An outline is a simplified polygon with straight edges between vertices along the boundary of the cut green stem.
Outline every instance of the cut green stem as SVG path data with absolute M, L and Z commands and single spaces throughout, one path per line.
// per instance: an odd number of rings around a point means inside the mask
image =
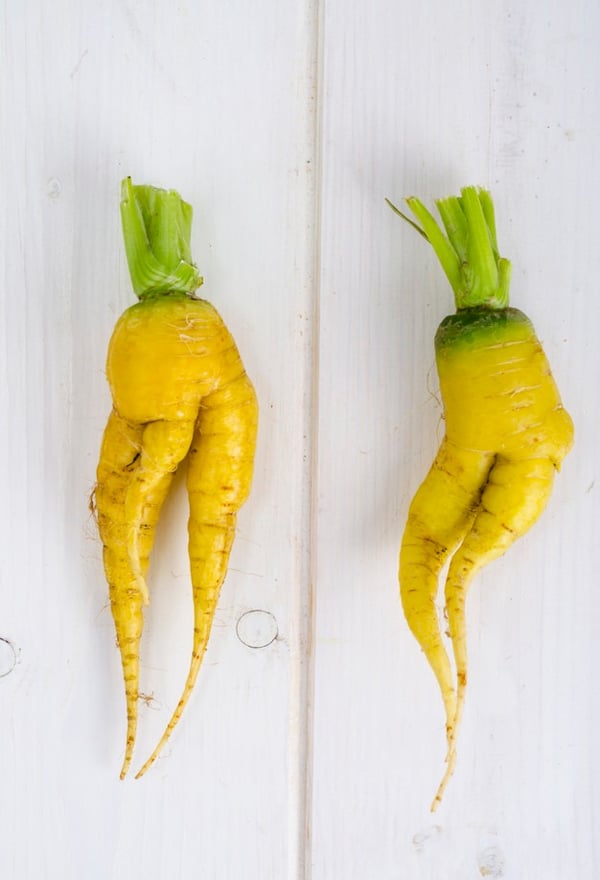
M 510 262 L 498 254 L 493 199 L 488 191 L 471 186 L 462 189 L 460 197 L 454 196 L 441 199 L 436 202 L 445 233 L 438 222 L 419 199 L 412 197 L 406 199 L 407 204 L 421 225 L 417 225 L 388 201 L 392 208 L 426 237 L 432 246 L 453 289 L 457 310 L 474 308 L 505 309 L 509 301 Z
M 133 186 L 131 178 L 127 176 L 122 183 L 121 215 L 125 247 L 133 288 L 139 299 L 174 292 L 191 295 L 204 282 L 192 260 L 190 243 L 192 218 L 192 207 L 183 201 L 176 191 L 159 189 L 151 186 Z

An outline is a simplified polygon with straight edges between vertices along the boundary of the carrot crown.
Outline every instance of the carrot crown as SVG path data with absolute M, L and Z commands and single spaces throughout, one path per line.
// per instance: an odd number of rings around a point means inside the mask
M 476 307 L 495 309 L 505 309 L 509 303 L 510 262 L 499 255 L 497 244 L 493 201 L 490 192 L 470 185 L 462 189 L 461 195 L 435 200 L 446 233 L 420 200 L 414 197 L 407 198 L 406 202 L 421 226 L 404 214 L 388 200 L 390 207 L 427 239 L 432 246 L 453 289 L 457 310 Z
M 140 300 L 149 296 L 177 292 L 191 295 L 204 282 L 191 258 L 190 238 L 193 211 L 190 205 L 183 201 L 176 191 L 159 189 L 151 186 L 133 186 L 131 178 L 127 177 L 122 182 L 121 216 L 126 254 L 132 283 L 136 294 Z

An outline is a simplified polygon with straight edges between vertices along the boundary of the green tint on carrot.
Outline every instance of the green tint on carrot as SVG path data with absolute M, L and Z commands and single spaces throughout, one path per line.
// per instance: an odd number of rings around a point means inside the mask
M 563 406 L 548 363 L 530 320 L 519 310 L 508 307 L 510 262 L 499 256 L 494 208 L 490 192 L 466 186 L 459 195 L 437 201 L 443 229 L 419 199 L 409 198 L 406 202 L 420 225 L 393 208 L 430 242 L 454 291 L 457 313 L 444 318 L 436 333 L 435 348 L 446 433 L 434 463 L 411 502 L 400 553 L 399 574 L 401 599 L 407 623 L 431 666 L 440 687 L 446 715 L 447 767 L 431 807 L 436 810 L 456 764 L 456 740 L 467 686 L 466 597 L 471 580 L 480 568 L 502 554 L 535 523 L 549 500 L 554 475 L 573 443 L 573 423 Z M 446 612 L 454 656 L 455 675 L 451 671 L 436 607 L 438 578 L 446 561 L 450 561 L 445 592 Z

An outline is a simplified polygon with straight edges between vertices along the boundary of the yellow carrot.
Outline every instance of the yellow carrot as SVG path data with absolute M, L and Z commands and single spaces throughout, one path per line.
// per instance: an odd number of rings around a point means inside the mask
M 194 608 L 194 629 L 191 664 L 181 700 L 157 748 L 137 775 L 149 768 L 173 730 L 191 694 L 206 647 L 235 532 L 236 515 L 249 493 L 252 477 L 258 415 L 256 397 L 234 341 L 214 307 L 194 295 L 202 280 L 190 258 L 191 209 L 176 192 L 132 185 L 130 178 L 123 181 L 122 218 L 126 249 L 133 285 L 140 301 L 125 311 L 116 324 L 108 349 L 107 375 L 114 405 L 105 430 L 97 472 L 96 503 L 106 576 L 123 668 L 127 711 L 127 739 L 121 778 L 125 776 L 131 762 L 136 735 L 139 688 L 139 658 L 143 621 L 143 605 L 149 603 L 146 576 L 160 511 L 178 466 L 186 459 L 188 464 L 187 486 L 190 505 L 189 548 Z
M 489 192 L 466 186 L 459 196 L 437 201 L 445 232 L 417 198 L 406 199 L 421 228 L 392 205 L 393 209 L 412 224 L 431 243 L 454 290 L 458 313 L 446 317 L 436 333 L 435 348 L 445 422 L 445 435 L 439 453 L 410 506 L 400 554 L 399 576 L 402 604 L 408 624 L 429 661 L 441 689 L 446 715 L 447 767 L 431 808 L 436 809 L 455 766 L 457 733 L 464 702 L 467 677 L 465 602 L 468 587 L 477 570 L 502 554 L 535 523 L 550 498 L 554 474 L 573 443 L 573 424 L 562 403 L 541 345 L 527 316 L 508 305 L 510 263 L 498 254 L 493 203 Z M 452 672 L 435 606 L 439 573 L 450 559 L 445 591 L 445 604 L 456 669 Z

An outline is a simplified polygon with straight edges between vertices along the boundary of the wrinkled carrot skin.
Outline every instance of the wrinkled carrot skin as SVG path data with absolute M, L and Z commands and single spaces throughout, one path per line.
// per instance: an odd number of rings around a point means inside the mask
M 448 741 L 452 738 L 456 706 L 454 675 L 442 637 L 435 604 L 438 591 L 438 579 L 442 569 L 473 523 L 482 489 L 494 455 L 453 446 L 445 437 L 428 475 L 416 493 L 411 504 L 401 547 L 399 577 L 401 588 L 401 600 L 406 620 L 432 668 L 440 686 L 445 708 Z
M 183 693 L 159 743 L 136 777 L 140 777 L 153 763 L 169 738 L 181 716 L 195 684 L 206 648 L 234 537 L 237 512 L 249 495 L 257 424 L 257 409 L 254 390 L 246 375 L 242 374 L 203 398 L 188 458 L 187 487 L 190 507 L 189 530 L 189 546 L 194 612 L 194 631 L 191 662 Z
M 467 679 L 465 604 L 467 589 L 476 571 L 502 554 L 538 520 L 550 497 L 554 474 L 572 445 L 573 425 L 561 402 L 549 365 L 529 320 L 515 309 L 478 314 L 476 310 L 453 317 L 457 320 L 443 322 L 436 339 L 436 357 L 446 429 L 440 452 L 410 507 L 400 555 L 401 600 L 407 620 L 438 679 L 445 707 L 448 745 L 448 770 L 433 805 L 437 807 L 454 766 L 456 734 L 461 716 Z M 440 570 L 451 556 L 445 592 L 445 602 L 456 667 L 456 685 L 442 637 L 435 604 Z
M 95 498 L 97 522 L 103 546 L 103 563 L 108 584 L 111 610 L 116 629 L 117 643 L 121 656 L 126 695 L 127 723 L 126 755 L 120 777 L 124 778 L 131 760 L 137 727 L 137 705 L 139 693 L 139 649 L 143 626 L 143 598 L 131 567 L 127 551 L 128 525 L 125 516 L 125 498 L 141 450 L 142 426 L 131 426 L 113 411 L 110 416 L 104 433 L 97 472 Z M 146 568 L 156 522 L 156 515 L 144 531 L 145 548 L 143 568 Z
M 467 187 L 461 197 L 438 202 L 451 242 L 460 258 L 455 266 L 449 244 L 441 240 L 432 217 L 417 200 L 417 212 L 458 296 L 474 297 L 461 273 L 479 283 L 477 272 L 470 271 L 465 254 L 475 240 L 474 263 L 493 280 L 484 286 L 487 304 L 460 308 L 441 323 L 435 338 L 436 359 L 445 423 L 445 436 L 432 467 L 412 500 L 402 541 L 399 566 L 400 593 L 406 620 L 436 676 L 445 706 L 447 743 L 447 767 L 431 807 L 438 807 L 456 762 L 456 738 L 464 703 L 467 675 L 465 606 L 468 587 L 477 571 L 501 555 L 536 522 L 549 501 L 555 474 L 573 444 L 573 422 L 563 406 L 545 354 L 529 319 L 521 312 L 506 305 L 510 263 L 498 257 L 491 197 Z M 454 674 L 443 640 L 436 604 L 439 574 L 449 559 L 445 591 L 445 605 L 455 664 Z
M 435 337 L 436 361 L 444 410 L 445 432 L 449 441 L 459 447 L 504 455 L 510 458 L 548 458 L 559 466 L 570 449 L 573 441 L 573 422 L 564 408 L 546 356 L 529 319 L 517 309 L 508 308 L 500 310 L 470 309 L 444 319 Z
M 126 752 L 121 777 L 127 773 L 135 741 L 139 692 L 139 651 L 142 628 L 142 606 L 147 593 L 145 582 L 157 521 L 177 466 L 189 456 L 188 489 L 190 500 L 190 555 L 195 614 L 192 671 L 177 713 L 178 719 L 193 686 L 207 642 L 219 592 L 225 574 L 234 533 L 236 513 L 248 496 L 252 477 L 258 410 L 254 389 L 246 375 L 237 347 L 216 310 L 207 302 L 180 293 L 143 300 L 126 311 L 116 325 L 108 350 L 107 371 L 114 407 L 105 432 L 98 469 L 96 497 L 100 534 L 104 545 L 104 559 L 125 682 L 127 709 Z

